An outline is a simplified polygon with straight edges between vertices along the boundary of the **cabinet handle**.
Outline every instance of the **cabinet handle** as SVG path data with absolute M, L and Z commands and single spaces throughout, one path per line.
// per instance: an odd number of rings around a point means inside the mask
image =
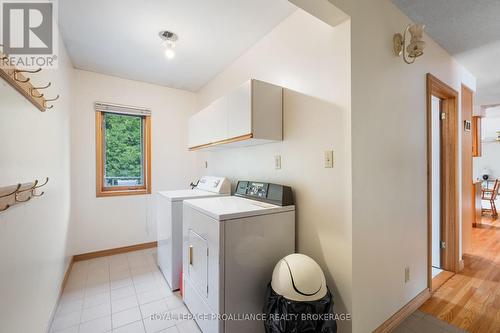
M 189 264 L 192 265 L 193 265 L 193 247 L 191 244 L 189 247 Z

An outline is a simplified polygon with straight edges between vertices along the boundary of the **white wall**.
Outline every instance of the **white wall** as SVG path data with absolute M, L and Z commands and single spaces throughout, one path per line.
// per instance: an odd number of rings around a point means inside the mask
M 496 142 L 484 142 L 482 145 L 482 156 L 473 158 L 473 169 L 474 179 L 482 178 L 482 170 L 485 168 L 490 170 L 491 174 L 489 179 L 500 178 L 500 143 Z M 497 135 L 495 131 L 500 131 L 500 115 L 496 114 L 491 115 L 492 112 L 487 111 L 486 117 L 482 119 L 482 138 L 488 141 L 495 140 Z
M 74 246 L 72 251 L 76 254 L 148 242 L 156 240 L 155 201 L 155 191 L 163 189 L 177 189 L 186 188 L 195 175 L 194 164 L 194 157 L 188 153 L 186 131 L 188 118 L 194 109 L 195 95 L 185 91 L 78 70 L 75 70 L 75 101 L 71 126 L 72 130 L 71 154 L 72 162 L 72 201 L 76 234 L 73 240 Z M 96 198 L 95 187 L 95 112 L 92 104 L 97 101 L 108 102 L 129 105 L 147 107 L 152 110 L 152 195 L 129 196 Z
M 204 160 L 208 161 L 208 169 L 202 169 L 199 173 L 214 174 L 229 177 L 234 184 L 238 179 L 260 180 L 289 185 L 294 189 L 297 209 L 297 250 L 317 260 L 326 273 L 328 284 L 335 294 L 336 310 L 343 313 L 351 311 L 351 226 L 349 221 L 350 207 L 349 195 L 350 181 L 349 149 L 350 71 L 349 22 L 344 23 L 334 28 L 299 9 L 280 24 L 198 92 L 200 108 L 252 77 L 285 87 L 284 96 L 284 142 L 244 148 L 237 148 L 205 153 L 197 151 L 198 166 L 202 168 Z M 323 151 L 334 149 L 335 168 L 324 169 Z M 282 158 L 282 170 L 274 170 L 274 154 L 280 154 Z M 343 331 L 350 331 L 349 323 L 341 323 Z
M 482 170 L 485 168 L 490 171 L 490 179 L 500 178 L 500 143 L 494 142 L 483 143 L 482 150 L 482 156 L 474 158 L 474 179 L 482 179 Z
M 462 82 L 474 90 L 476 85 L 475 78 L 427 36 L 425 54 L 412 65 L 408 65 L 392 53 L 392 38 L 394 33 L 402 31 L 411 21 L 388 0 L 329 0 L 351 17 L 352 145 L 352 165 L 353 299 L 353 332 L 364 332 L 372 331 L 427 287 L 427 217 L 426 94 L 425 73 L 430 72 L 459 92 Z M 404 266 L 410 267 L 410 282 L 404 283 Z M 318 1 L 308 2 L 309 10 L 313 11 Z
M 70 118 L 73 70 L 62 41 L 59 41 L 59 68 L 55 70 L 44 70 L 40 73 L 31 75 L 33 82 L 37 85 L 52 81 L 52 87 L 47 90 L 47 96 L 61 95 L 54 108 L 44 113 L 38 110 L 8 84 L 0 79 L 0 186 L 7 186 L 21 182 L 30 182 L 36 179 L 42 180 L 48 176 L 51 180 L 44 188 L 45 195 L 23 204 L 19 204 L 0 214 L 0 332 L 27 332 L 34 333 L 46 331 L 59 294 L 59 289 L 69 261 L 68 241 L 70 230 Z

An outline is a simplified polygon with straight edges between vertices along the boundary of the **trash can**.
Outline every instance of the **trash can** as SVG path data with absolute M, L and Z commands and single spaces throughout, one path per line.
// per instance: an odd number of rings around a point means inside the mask
M 280 260 L 274 268 L 271 284 L 269 284 L 263 311 L 266 317 L 264 324 L 266 333 L 337 333 L 337 327 L 333 311 L 333 297 L 327 286 L 323 272 L 318 264 L 311 258 L 302 254 L 291 254 Z

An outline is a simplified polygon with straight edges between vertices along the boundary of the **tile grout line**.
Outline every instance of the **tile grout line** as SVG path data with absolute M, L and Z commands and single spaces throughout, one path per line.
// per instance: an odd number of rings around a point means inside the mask
M 127 265 L 129 268 L 130 276 L 132 281 L 132 285 L 134 289 L 135 295 L 137 301 L 137 305 L 139 310 L 140 316 L 141 317 L 140 320 L 145 333 L 146 331 L 146 330 L 143 316 L 142 311 L 140 306 L 137 292 L 135 284 L 133 277 L 133 274 L 130 267 L 130 264 L 128 256 L 126 256 L 127 261 Z
M 84 307 L 85 301 L 87 294 L 87 285 L 89 273 L 89 263 L 87 263 L 85 267 L 85 276 L 84 294 L 81 306 L 80 313 L 80 317 L 78 325 L 78 332 L 80 332 L 80 329 L 81 323 Z

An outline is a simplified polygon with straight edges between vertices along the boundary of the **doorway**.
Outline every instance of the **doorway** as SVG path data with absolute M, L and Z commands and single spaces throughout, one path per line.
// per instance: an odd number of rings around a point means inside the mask
M 431 74 L 427 74 L 427 100 L 428 166 L 428 286 L 431 290 L 435 290 L 458 270 L 459 233 L 458 210 L 458 93 Z

